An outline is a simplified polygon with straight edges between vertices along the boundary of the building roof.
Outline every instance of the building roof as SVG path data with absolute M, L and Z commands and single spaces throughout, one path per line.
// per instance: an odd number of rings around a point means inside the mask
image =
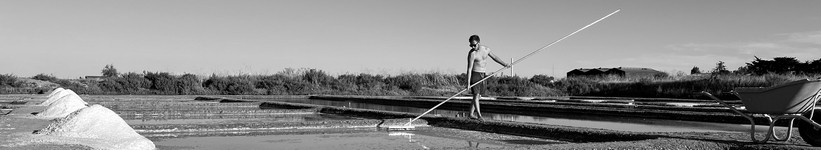
M 663 74 L 664 72 L 659 71 L 649 68 L 629 67 L 619 67 L 615 68 L 583 68 L 575 69 L 567 73 L 575 72 L 579 72 L 584 74 L 593 73 L 600 73 L 613 72 L 618 71 L 623 72 L 626 74 Z
M 638 73 L 638 72 L 655 73 L 664 73 L 660 71 L 659 71 L 649 68 L 643 68 L 625 67 L 620 67 L 617 69 L 627 72 L 634 72 Z M 614 69 L 616 69 L 615 67 Z

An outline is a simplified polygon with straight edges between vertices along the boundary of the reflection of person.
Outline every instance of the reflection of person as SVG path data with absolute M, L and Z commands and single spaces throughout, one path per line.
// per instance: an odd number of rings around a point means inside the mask
M 482 79 L 485 78 L 486 67 L 488 58 L 490 58 L 505 67 L 510 67 L 510 65 L 502 60 L 497 56 L 493 54 L 489 48 L 483 45 L 479 45 L 480 39 L 478 35 L 470 35 L 469 40 L 471 49 L 468 54 L 468 64 L 467 69 L 468 81 L 469 85 L 473 84 Z M 480 108 L 479 100 L 484 89 L 485 91 L 484 82 L 478 84 L 471 88 L 473 99 L 471 105 L 469 117 L 473 119 L 482 119 Z
M 467 141 L 468 143 L 468 148 L 478 148 L 479 146 L 479 142 Z

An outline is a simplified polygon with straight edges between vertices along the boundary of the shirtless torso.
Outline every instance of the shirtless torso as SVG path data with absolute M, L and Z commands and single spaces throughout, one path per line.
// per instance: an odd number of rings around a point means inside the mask
M 472 70 L 470 71 L 477 72 L 486 72 L 487 61 L 490 53 L 490 49 L 485 46 L 481 45 L 478 45 L 476 49 L 470 51 L 468 56 L 469 58 L 468 59 L 472 60 Z
M 483 45 L 479 45 L 477 44 L 476 48 L 470 50 L 468 56 L 468 73 L 473 72 L 479 72 L 483 73 L 487 71 L 486 69 L 488 58 L 492 59 L 496 62 L 504 66 L 508 66 L 509 65 L 497 56 L 493 54 L 489 48 Z

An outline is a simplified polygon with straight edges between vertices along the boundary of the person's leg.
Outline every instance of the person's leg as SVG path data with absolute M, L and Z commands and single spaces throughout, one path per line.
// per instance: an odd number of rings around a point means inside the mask
M 475 107 L 478 101 L 478 97 L 477 97 L 479 92 L 476 86 L 474 86 L 469 89 L 471 89 L 471 93 L 473 97 L 473 99 L 471 102 L 470 107 L 470 111 L 469 118 L 477 118 L 476 114 L 476 107 Z M 469 76 L 470 80 L 469 84 L 477 83 L 475 82 L 479 80 L 478 79 L 479 75 L 475 72 L 473 72 L 471 76 L 470 77 Z
M 472 118 L 477 118 L 476 113 L 475 115 L 477 107 L 476 106 L 478 101 L 477 96 L 475 93 L 473 96 L 473 101 L 471 101 L 470 112 L 469 117 Z
M 476 108 L 477 118 L 481 120 L 482 119 L 483 119 L 480 109 L 480 100 L 482 96 L 482 94 L 486 92 L 486 86 L 485 82 L 480 82 L 482 83 L 477 83 L 475 87 L 476 87 L 476 91 L 477 91 L 474 96 L 474 107 Z M 486 77 L 485 73 L 474 73 L 478 75 L 477 77 L 477 81 L 476 82 L 481 79 Z
M 479 101 L 481 97 L 481 94 L 477 94 L 475 96 L 474 94 L 474 99 L 473 103 L 477 114 L 477 117 L 474 118 L 483 119 L 482 114 L 481 116 L 480 105 Z

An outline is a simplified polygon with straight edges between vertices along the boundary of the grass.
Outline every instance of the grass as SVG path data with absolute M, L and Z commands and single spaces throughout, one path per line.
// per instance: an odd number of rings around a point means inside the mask
M 784 75 L 776 74 L 754 75 L 745 75 L 731 74 L 715 75 L 703 74 L 701 75 L 694 75 L 654 78 L 636 78 L 626 79 L 622 77 L 579 78 L 566 78 L 559 82 L 569 85 L 565 90 L 571 95 L 600 96 L 629 97 L 645 97 L 668 98 L 706 98 L 697 92 L 704 91 L 719 94 L 722 98 L 738 99 L 733 96 L 725 94 L 736 87 L 769 87 L 800 79 L 818 78 L 818 75 Z

